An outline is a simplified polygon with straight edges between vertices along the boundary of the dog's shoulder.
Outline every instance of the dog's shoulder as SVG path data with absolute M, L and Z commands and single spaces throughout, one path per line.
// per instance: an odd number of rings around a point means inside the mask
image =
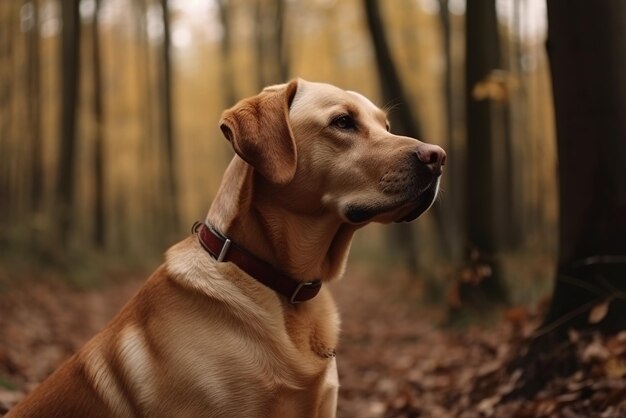
M 232 306 L 240 307 L 249 306 L 254 300 L 258 299 L 259 287 L 250 285 L 242 276 L 242 272 L 229 263 L 218 263 L 203 249 L 196 239 L 192 236 L 172 246 L 166 253 L 163 273 L 167 278 L 183 288 L 194 292 L 198 292 L 210 299 L 222 302 Z
M 250 278 L 234 264 L 227 262 L 219 263 L 204 250 L 196 239 L 192 236 L 171 247 L 166 253 L 163 269 L 163 276 L 169 281 L 214 305 L 220 305 L 234 316 L 252 328 L 263 334 L 267 332 L 267 327 L 277 321 L 282 323 L 282 310 L 278 296 L 270 289 Z

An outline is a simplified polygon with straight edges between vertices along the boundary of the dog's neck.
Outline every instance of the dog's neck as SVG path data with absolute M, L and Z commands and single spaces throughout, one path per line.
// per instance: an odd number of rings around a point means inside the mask
M 332 216 L 296 214 L 285 209 L 270 200 L 261 201 L 254 193 L 254 169 L 238 157 L 235 157 L 225 172 L 221 186 L 208 213 L 207 222 L 240 246 L 256 256 L 296 279 L 305 281 L 318 279 L 326 281 L 339 277 L 343 274 L 353 234 L 356 228 Z

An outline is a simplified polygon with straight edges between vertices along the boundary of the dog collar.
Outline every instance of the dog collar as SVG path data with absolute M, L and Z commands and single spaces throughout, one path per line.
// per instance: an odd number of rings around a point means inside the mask
M 195 222 L 192 228 L 192 233 L 196 234 L 201 245 L 217 262 L 232 262 L 249 275 L 261 283 L 287 298 L 290 303 L 297 304 L 311 299 L 317 295 L 322 285 L 320 280 L 310 281 L 299 281 L 279 271 L 264 261 L 259 259 L 227 238 L 204 222 Z

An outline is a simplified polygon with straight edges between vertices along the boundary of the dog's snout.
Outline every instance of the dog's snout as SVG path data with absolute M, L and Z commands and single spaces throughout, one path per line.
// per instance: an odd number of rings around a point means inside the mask
M 446 158 L 446 154 L 444 150 L 440 147 L 436 145 L 428 144 L 422 144 L 416 149 L 416 154 L 420 162 L 424 164 L 435 175 L 440 175 L 442 172 L 442 166 L 445 165 Z

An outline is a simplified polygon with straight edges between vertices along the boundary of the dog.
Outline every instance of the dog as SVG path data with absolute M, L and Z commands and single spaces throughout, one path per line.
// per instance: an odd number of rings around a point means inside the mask
M 122 311 L 106 327 L 8 413 L 7 417 L 332 417 L 336 415 L 338 388 L 335 348 L 338 341 L 339 313 L 325 284 L 343 275 L 353 233 L 370 222 L 409 222 L 428 209 L 436 198 L 446 154 L 440 147 L 390 133 L 386 114 L 361 94 L 325 84 L 296 79 L 284 84 L 267 87 L 260 94 L 243 100 L 224 112 L 219 127 L 236 152 L 204 222 L 195 224 L 192 235 L 167 250 L 165 260 Z

